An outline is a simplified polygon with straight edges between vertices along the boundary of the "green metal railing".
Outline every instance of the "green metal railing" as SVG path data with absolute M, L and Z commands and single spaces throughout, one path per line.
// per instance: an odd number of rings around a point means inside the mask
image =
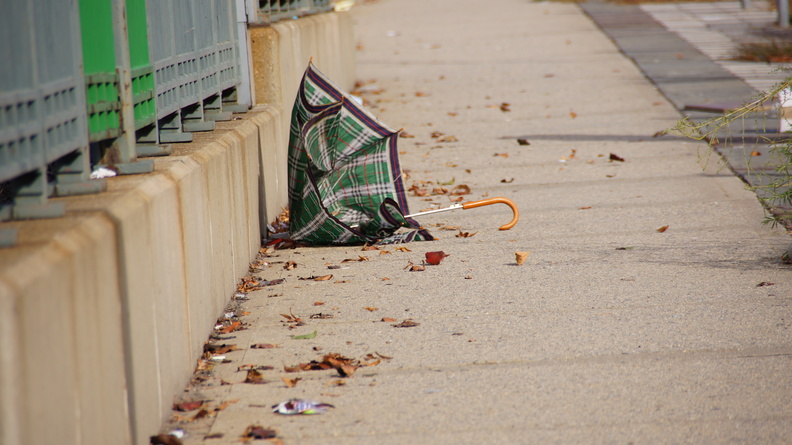
M 250 80 L 242 76 L 248 65 L 245 34 L 248 21 L 263 24 L 333 10 L 329 0 L 30 0 L 6 2 L 0 19 L 0 71 L 0 221 L 61 216 L 65 211 L 62 203 L 47 201 L 52 196 L 98 192 L 106 188 L 103 181 L 89 180 L 91 166 L 108 165 L 121 174 L 150 172 L 154 162 L 141 157 L 169 154 L 169 143 L 192 141 L 191 132 L 213 130 L 216 121 L 231 119 L 232 112 L 245 112 L 249 107 L 237 103 L 239 85 L 249 85 Z M 13 244 L 15 234 L 0 226 L 0 246 Z M 249 90 L 240 100 L 250 101 Z

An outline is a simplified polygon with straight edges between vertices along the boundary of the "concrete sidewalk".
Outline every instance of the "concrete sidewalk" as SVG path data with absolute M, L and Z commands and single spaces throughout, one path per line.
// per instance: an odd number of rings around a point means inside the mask
M 227 363 L 205 365 L 183 400 L 202 400 L 209 416 L 193 421 L 196 411 L 181 412 L 162 430 L 185 429 L 184 443 L 236 444 L 250 424 L 274 429 L 286 444 L 507 443 L 681 443 L 781 443 L 792 434 L 792 279 L 780 257 L 791 240 L 785 233 L 760 225 L 764 213 L 752 193 L 700 145 L 680 138 L 652 135 L 673 125 L 680 116 L 675 109 L 575 4 L 504 0 L 485 4 L 472 0 L 378 0 L 353 8 L 359 45 L 358 77 L 368 85 L 364 99 L 382 120 L 415 136 L 399 140 L 408 186 L 421 181 L 431 190 L 439 181 L 470 186 L 469 200 L 505 195 L 519 205 L 523 219 L 510 231 L 496 230 L 512 216 L 505 205 L 439 214 L 421 220 L 441 240 L 363 252 L 359 247 L 300 248 L 275 252 L 256 276 L 285 282 L 250 293 L 231 308 L 247 329 L 220 335 L 212 342 L 240 348 L 224 354 Z M 359 368 L 353 377 L 341 379 L 334 370 L 284 373 L 284 367 L 321 359 L 330 352 L 357 359 L 384 357 L 374 366 Z M 297 396 L 335 405 L 323 415 L 289 417 L 272 413 L 270 406 Z M 439 265 L 410 273 L 404 267 L 439 249 L 451 255 Z M 451 204 L 447 196 L 411 197 L 411 211 Z M 249 366 L 260 367 L 266 384 L 244 383 Z M 515 251 L 531 251 L 525 264 L 515 265 Z M 304 325 L 293 327 L 281 313 L 300 317 Z M 407 329 L 392 326 L 407 318 L 419 324 Z M 299 280 L 333 273 L 328 281 Z M 281 378 L 302 378 L 290 389 Z M 317 331 L 314 339 L 290 338 Z M 278 345 L 270 349 L 250 348 L 255 344 Z

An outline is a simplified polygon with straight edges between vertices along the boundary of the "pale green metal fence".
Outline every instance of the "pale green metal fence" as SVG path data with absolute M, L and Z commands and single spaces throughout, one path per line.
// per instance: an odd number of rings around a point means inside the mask
M 103 181 L 90 180 L 91 167 L 109 165 L 121 174 L 143 173 L 153 170 L 153 162 L 140 157 L 169 154 L 169 143 L 192 141 L 191 132 L 213 130 L 216 121 L 231 119 L 231 113 L 247 111 L 250 100 L 249 90 L 242 95 L 248 105 L 238 103 L 239 87 L 251 84 L 246 75 L 249 62 L 239 54 L 247 54 L 245 34 L 247 22 L 266 24 L 333 10 L 330 0 L 30 0 L 5 2 L 0 17 L 0 159 L 0 221 L 62 216 L 64 204 L 47 200 L 53 196 L 99 192 L 105 188 Z M 15 232 L 0 226 L 0 246 L 14 244 Z

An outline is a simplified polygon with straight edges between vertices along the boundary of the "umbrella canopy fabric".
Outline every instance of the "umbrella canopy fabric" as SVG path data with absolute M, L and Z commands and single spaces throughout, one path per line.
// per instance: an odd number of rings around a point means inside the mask
M 314 244 L 393 243 L 434 239 L 412 219 L 404 216 L 409 213 L 399 163 L 397 145 L 398 133 L 378 120 L 309 63 L 301 82 L 292 113 L 288 166 L 289 170 L 290 235 L 293 240 Z M 395 233 L 401 227 L 413 229 Z

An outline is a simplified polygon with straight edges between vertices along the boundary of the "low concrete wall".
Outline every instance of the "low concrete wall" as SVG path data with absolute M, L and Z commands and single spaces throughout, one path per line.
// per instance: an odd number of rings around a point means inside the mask
M 290 117 L 292 108 L 303 73 L 311 60 L 316 67 L 344 89 L 349 90 L 354 86 L 356 69 L 355 56 L 355 47 L 352 18 L 348 13 L 333 13 L 312 16 L 293 21 L 278 23 L 270 27 L 258 27 L 250 29 L 252 57 L 254 61 L 254 83 L 256 100 L 274 107 L 281 130 L 273 141 L 278 149 L 268 153 L 262 161 L 265 190 L 263 213 L 267 215 L 266 221 L 270 221 L 288 204 L 286 174 Z
M 17 247 L 0 250 L 0 443 L 7 445 L 34 444 L 146 444 L 169 414 L 173 398 L 188 382 L 208 335 L 260 246 L 260 229 L 286 206 L 286 158 L 290 109 L 301 74 L 311 56 L 318 67 L 348 89 L 354 80 L 354 47 L 351 21 L 346 15 L 331 13 L 251 31 L 258 106 L 238 120 L 218 123 L 214 132 L 197 134 L 193 143 L 175 145 L 173 155 L 155 160 L 155 173 L 109 178 L 107 193 L 54 199 L 66 203 L 67 213 L 64 218 L 8 223 L 19 229 Z

